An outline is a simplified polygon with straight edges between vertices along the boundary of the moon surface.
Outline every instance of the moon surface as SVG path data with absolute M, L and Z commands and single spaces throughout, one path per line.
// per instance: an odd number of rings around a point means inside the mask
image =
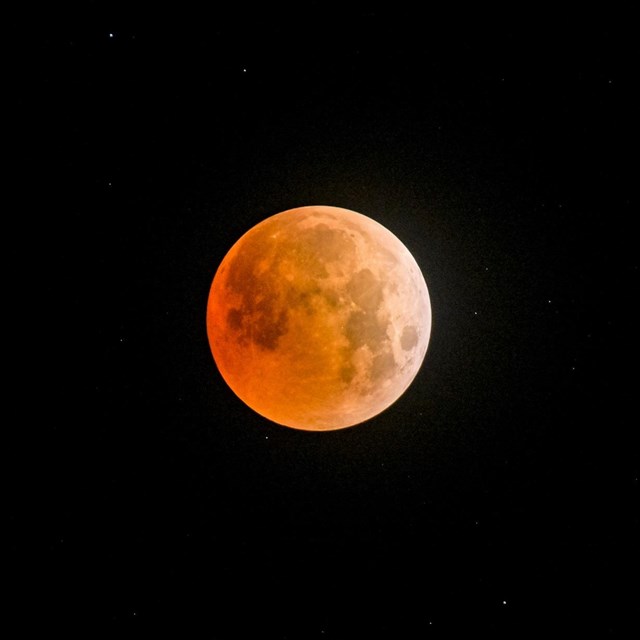
M 351 210 L 329 206 L 305 206 L 272 215 L 251 228 L 231 247 L 214 274 L 207 305 L 207 332 L 211 351 L 219 372 L 234 393 L 253 410 L 276 424 L 301 430 L 320 431 L 341 429 L 363 423 L 384 411 L 406 391 L 423 363 L 431 333 L 431 307 L 427 286 L 419 266 L 405 245 L 389 230 L 371 218 Z

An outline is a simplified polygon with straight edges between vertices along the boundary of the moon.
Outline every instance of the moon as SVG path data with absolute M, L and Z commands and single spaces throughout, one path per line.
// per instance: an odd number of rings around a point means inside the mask
M 216 366 L 231 390 L 251 409 L 274 423 L 295 429 L 311 431 L 338 430 L 363 423 L 380 414 L 404 394 L 423 364 L 431 332 L 431 306 L 427 286 L 420 268 L 408 249 L 392 232 L 372 218 L 351 210 L 332 206 L 303 206 L 272 215 L 248 230 L 227 252 L 215 273 L 209 293 L 206 316 L 208 340 Z

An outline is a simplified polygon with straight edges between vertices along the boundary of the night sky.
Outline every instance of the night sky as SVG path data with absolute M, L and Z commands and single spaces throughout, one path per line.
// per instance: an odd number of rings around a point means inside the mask
M 9 389 L 8 448 L 9 610 L 24 627 L 43 622 L 55 631 L 81 627 L 89 639 L 101 630 L 181 628 L 185 638 L 414 638 L 524 636 L 628 637 L 637 625 L 638 450 L 636 434 L 638 276 L 636 159 L 637 71 L 631 13 L 555 14 L 441 15 L 404 3 L 324 3 L 191 11 L 185 5 L 155 7 L 94 2 L 65 11 L 30 9 L 10 19 L 5 128 L 11 167 L 4 173 L 15 196 L 4 215 L 7 245 Z M 386 411 L 363 425 L 327 433 L 300 432 L 268 422 L 243 404 L 224 383 L 211 356 L 204 323 L 208 293 L 217 266 L 235 241 L 258 221 L 286 209 L 317 203 L 351 209 L 374 218 L 403 240 L 423 270 L 433 308 L 433 333 L 423 366 L 408 391 Z

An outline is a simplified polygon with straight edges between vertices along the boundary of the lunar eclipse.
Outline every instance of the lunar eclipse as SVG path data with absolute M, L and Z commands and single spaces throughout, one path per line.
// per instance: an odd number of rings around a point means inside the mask
M 231 390 L 249 407 L 274 423 L 300 430 L 323 431 L 340 429 L 360 424 L 381 413 L 401 397 L 417 375 L 425 357 L 431 332 L 431 308 L 427 285 L 418 264 L 405 245 L 391 231 L 368 216 L 347 209 L 330 206 L 303 206 L 270 216 L 247 231 L 230 249 L 217 269 L 210 290 L 207 307 L 207 332 L 211 351 L 219 371 Z

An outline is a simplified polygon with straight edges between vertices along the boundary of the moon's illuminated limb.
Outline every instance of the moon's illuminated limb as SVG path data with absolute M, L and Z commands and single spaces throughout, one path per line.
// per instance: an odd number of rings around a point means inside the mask
M 326 206 L 310 206 L 288 210 L 265 219 L 242 236 L 224 258 L 213 279 L 207 306 L 207 331 L 212 354 L 222 376 L 237 396 L 256 412 L 278 424 L 302 430 L 332 430 L 353 426 L 377 415 L 396 401 L 413 381 L 425 357 L 431 330 L 431 308 L 426 282 L 416 262 L 402 242 L 387 229 L 367 216 L 345 209 Z

